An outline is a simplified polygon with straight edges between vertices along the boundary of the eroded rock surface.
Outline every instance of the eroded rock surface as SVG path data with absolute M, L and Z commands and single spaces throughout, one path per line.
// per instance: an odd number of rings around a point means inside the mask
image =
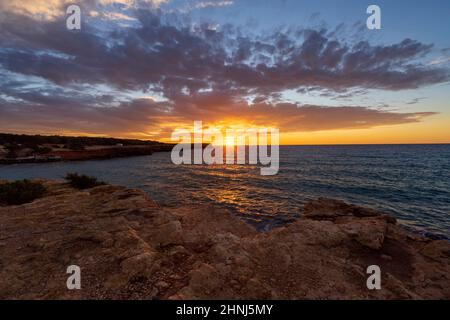
M 0 299 L 7 299 L 393 299 L 450 299 L 450 244 L 445 241 L 434 241 L 410 234 L 397 225 L 395 219 L 372 210 L 349 205 L 339 201 L 320 199 L 306 205 L 301 218 L 290 224 L 267 233 L 259 233 L 226 211 L 215 207 L 194 205 L 177 208 L 162 208 L 141 191 L 112 186 L 102 186 L 85 191 L 77 191 L 63 184 L 52 182 L 45 182 L 49 190 L 46 196 L 29 204 L 18 206 L 0 207 Z M 374 264 L 379 265 L 382 272 L 382 290 L 369 291 L 366 286 L 366 267 Z M 68 265 L 80 265 L 82 274 L 82 289 L 69 291 L 66 286 Z

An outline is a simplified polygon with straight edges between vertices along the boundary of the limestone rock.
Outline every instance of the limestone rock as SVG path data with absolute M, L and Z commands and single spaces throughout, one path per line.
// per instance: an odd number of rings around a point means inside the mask
M 47 195 L 29 204 L 18 206 L 0 207 L 0 299 L 442 299 L 450 299 L 450 244 L 446 241 L 435 241 L 411 234 L 396 224 L 395 219 L 371 209 L 354 206 L 337 200 L 321 199 L 308 203 L 297 221 L 266 233 L 259 233 L 227 211 L 210 205 L 198 205 L 164 208 L 155 203 L 142 191 L 113 186 L 102 186 L 84 191 L 77 191 L 64 184 L 46 181 Z M 382 290 L 371 291 L 366 288 L 367 267 L 374 264 L 380 266 L 382 274 Z M 82 290 L 69 291 L 66 287 L 67 267 L 74 264 L 81 267 Z

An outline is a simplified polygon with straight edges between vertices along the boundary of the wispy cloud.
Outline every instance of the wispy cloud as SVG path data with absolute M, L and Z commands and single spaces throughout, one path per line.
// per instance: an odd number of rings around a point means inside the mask
M 219 7 L 223 7 L 230 6 L 234 4 L 234 1 L 230 0 L 218 0 L 214 1 L 203 1 L 199 2 L 194 5 L 195 8 L 200 8 Z
M 429 61 L 429 65 L 433 66 L 445 64 L 450 63 L 450 56 L 445 56 L 434 59 L 430 63 Z
M 63 0 L 35 0 L 31 1 L 15 0 L 0 0 L 0 10 L 4 12 L 11 12 L 23 15 L 27 15 L 42 20 L 54 20 L 66 14 L 65 9 L 71 4 L 78 4 L 85 9 L 92 9 L 90 10 L 101 9 L 103 7 L 111 7 L 115 5 L 120 5 L 123 9 L 140 8 L 144 7 L 157 8 L 171 0 L 87 0 L 83 1 Z

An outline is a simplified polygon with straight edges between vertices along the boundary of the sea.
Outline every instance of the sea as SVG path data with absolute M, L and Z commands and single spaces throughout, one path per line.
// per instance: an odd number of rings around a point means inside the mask
M 94 176 L 103 181 L 113 184 L 142 189 L 161 205 L 172 206 L 213 203 L 227 208 L 242 219 L 262 231 L 270 230 L 299 218 L 305 202 L 322 197 L 339 199 L 352 204 L 367 206 L 392 215 L 407 229 L 437 239 L 450 239 L 450 145 L 350 145 L 328 146 L 281 146 L 279 172 L 272 176 L 261 176 L 259 165 L 176 165 L 172 163 L 170 153 L 158 153 L 148 156 L 89 161 L 6 165 L 0 165 L 0 179 L 13 180 L 17 179 L 44 178 L 62 180 L 67 173 L 72 172 Z

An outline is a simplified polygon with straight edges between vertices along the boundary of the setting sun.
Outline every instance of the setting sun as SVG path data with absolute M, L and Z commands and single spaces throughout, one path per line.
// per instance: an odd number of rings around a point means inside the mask
M 235 137 L 233 136 L 227 136 L 225 140 L 225 145 L 228 146 L 234 146 L 235 144 Z

